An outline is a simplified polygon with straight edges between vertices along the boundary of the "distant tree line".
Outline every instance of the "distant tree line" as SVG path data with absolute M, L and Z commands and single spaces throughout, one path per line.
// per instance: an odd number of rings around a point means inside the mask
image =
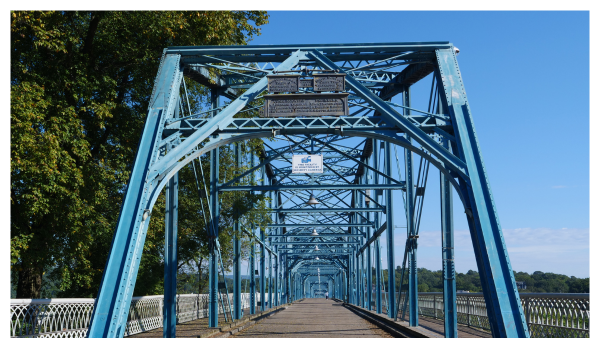
M 526 288 L 518 290 L 520 292 L 543 293 L 589 293 L 589 282 L 590 278 L 578 278 L 573 276 L 569 277 L 565 275 L 536 271 L 531 274 L 524 272 L 514 272 L 515 280 L 519 282 L 524 282 Z M 443 292 L 443 279 L 441 270 L 435 271 L 431 271 L 425 268 L 417 268 L 419 292 Z M 456 273 L 456 289 L 459 290 L 473 292 L 482 292 L 482 287 L 478 271 L 469 270 L 467 273 Z M 396 289 L 400 287 L 401 268 L 397 266 L 396 273 Z M 408 289 L 407 282 L 406 272 L 403 289 Z M 384 281 L 387 281 L 387 269 L 384 272 Z

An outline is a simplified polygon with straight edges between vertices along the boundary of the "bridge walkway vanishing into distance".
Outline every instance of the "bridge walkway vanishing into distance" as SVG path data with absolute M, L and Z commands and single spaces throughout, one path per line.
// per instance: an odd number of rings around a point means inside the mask
M 165 198 L 165 222 L 163 332 L 165 338 L 176 337 L 177 307 L 179 172 L 184 167 L 194 171 L 195 187 L 185 187 L 196 191 L 202 209 L 194 212 L 199 229 L 205 230 L 208 241 L 208 327 L 220 327 L 219 314 L 227 305 L 234 319 L 242 319 L 242 243 L 249 247 L 248 267 L 251 316 L 265 309 L 265 303 L 276 306 L 302 299 L 322 297 L 325 292 L 358 307 L 374 303 L 376 313 L 395 320 L 400 312 L 408 315 L 410 327 L 419 327 L 419 305 L 417 265 L 418 240 L 425 195 L 439 197 L 439 202 L 426 207 L 439 208 L 440 220 L 427 225 L 440 229 L 443 295 L 444 336 L 450 338 L 459 335 L 454 254 L 454 207 L 460 208 L 460 215 L 466 218 L 479 273 L 489 328 L 495 338 L 530 338 L 530 334 L 500 224 L 457 59 L 458 49 L 448 42 L 352 43 L 348 44 L 168 47 L 164 50 L 148 106 L 148 113 L 89 327 L 88 337 L 122 338 L 127 331 L 129 313 L 152 211 L 163 190 Z M 222 197 L 247 195 L 268 205 L 231 218 L 221 207 Z M 219 234 L 225 230 L 232 232 L 233 283 L 227 284 Z M 191 107 L 188 80 L 210 92 L 210 106 Z M 397 224 L 405 224 L 406 243 L 395 243 Z M 219 295 L 232 291 L 232 303 L 224 304 Z M 399 291 L 394 272 L 384 279 L 385 271 L 399 271 Z M 256 294 L 264 302 L 256 306 Z M 438 175 L 428 175 L 432 166 Z
M 212 337 L 217 338 L 229 335 L 233 335 L 241 337 L 292 337 L 297 338 L 324 337 L 387 337 L 400 336 L 409 337 L 415 335 L 421 337 L 442 338 L 444 334 L 444 324 L 442 320 L 420 316 L 420 327 L 409 327 L 408 322 L 404 321 L 398 322 L 396 327 L 385 326 L 387 330 L 358 315 L 352 309 L 347 307 L 339 300 L 326 300 L 322 298 L 306 298 L 277 308 L 273 311 L 266 310 L 264 315 L 258 313 L 259 321 L 253 318 L 248 321 L 237 321 L 218 330 L 208 328 L 208 319 L 205 318 L 177 325 L 177 337 L 182 338 Z M 458 329 L 460 338 L 492 338 L 491 333 L 460 325 Z M 156 338 L 163 337 L 163 329 L 158 329 L 134 335 L 139 338 Z M 398 326 L 402 327 L 405 331 L 400 332 Z M 376 315 L 373 311 L 372 315 Z M 221 316 L 221 320 L 225 319 Z

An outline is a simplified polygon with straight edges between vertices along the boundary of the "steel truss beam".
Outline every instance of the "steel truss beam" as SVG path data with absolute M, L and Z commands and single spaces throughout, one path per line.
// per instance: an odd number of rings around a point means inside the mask
M 494 337 L 529 337 L 495 207 L 482 159 L 453 46 L 446 42 L 427 43 L 388 43 L 320 45 L 176 47 L 165 49 L 150 99 L 146 122 L 120 215 L 88 333 L 89 337 L 123 337 L 127 321 L 127 317 L 152 209 L 162 189 L 170 182 L 168 190 L 176 186 L 176 173 L 191 161 L 208 152 L 212 156 L 209 239 L 211 248 L 209 326 L 218 327 L 216 299 L 219 217 L 218 194 L 227 191 L 270 191 L 273 231 L 267 238 L 262 230 L 259 238 L 251 231 L 251 241 L 261 244 L 260 291 L 264 301 L 267 266 L 266 255 L 275 257 L 275 277 L 268 271 L 276 290 L 269 289 L 269 299 L 278 302 L 279 264 L 284 264 L 282 270 L 288 292 L 294 300 L 307 294 L 307 278 L 315 272 L 305 265 L 317 262 L 315 256 L 324 256 L 320 263 L 341 268 L 340 283 L 345 283 L 345 292 L 349 302 L 365 304 L 358 292 L 365 289 L 363 273 L 365 259 L 370 260 L 370 246 L 387 230 L 388 271 L 394 271 L 393 227 L 378 227 L 384 216 L 387 224 L 394 224 L 392 190 L 408 187 L 407 196 L 412 195 L 413 185 L 391 178 L 391 144 L 403 146 L 408 157 L 417 154 L 440 170 L 444 178 L 442 192 L 447 192 L 451 184 L 456 190 L 465 208 Z M 346 75 L 346 85 L 353 116 L 334 118 L 234 118 L 237 113 L 260 109 L 255 101 L 267 87 L 266 75 L 284 71 L 306 72 L 309 66 L 312 72 L 335 71 Z M 217 163 L 219 147 L 253 138 L 289 139 L 294 135 L 304 135 L 306 139 L 287 149 L 266 145 L 261 157 L 262 163 L 245 174 L 249 175 L 259 168 L 264 168 L 262 186 L 237 186 L 236 178 L 220 186 Z M 206 67 L 224 72 L 213 87 L 211 111 L 181 118 L 175 113 L 181 106 L 179 88 L 184 74 L 201 82 L 207 80 Z M 399 92 L 406 93 L 410 86 L 433 71 L 443 109 L 436 114 L 411 108 L 410 102 L 400 105 L 384 101 Z M 171 191 L 167 224 L 167 246 L 165 270 L 165 336 L 174 336 L 171 299 L 173 294 L 172 262 L 176 256 L 176 195 Z M 273 166 L 272 161 L 288 163 L 293 148 L 306 152 L 325 151 L 325 175 L 304 178 Z M 358 149 L 335 144 L 352 136 L 384 141 L 385 169 L 369 164 L 369 157 Z M 447 248 L 451 243 L 450 199 L 446 197 L 441 228 L 448 238 L 444 243 L 444 275 L 450 277 L 452 253 Z M 286 242 L 289 237 L 314 237 L 302 232 L 309 224 L 315 227 L 348 227 L 350 232 L 321 234 L 311 241 Z M 297 202 L 309 195 L 301 190 L 316 190 L 321 204 L 320 208 L 304 208 L 304 202 Z M 365 190 L 385 191 L 385 199 L 378 193 L 372 201 L 376 208 L 365 208 Z M 390 316 L 394 313 L 394 274 L 389 274 Z M 447 338 L 453 335 L 456 317 L 446 315 Z M 220 94 L 233 100 L 225 108 L 215 105 Z M 445 282 L 446 303 L 454 296 L 452 282 Z M 309 249 L 299 245 L 321 245 L 324 252 L 302 252 Z M 323 241 L 343 237 L 357 237 L 357 241 Z M 312 136 L 317 134 L 331 135 L 317 140 L 317 150 Z M 249 88 L 242 94 L 236 91 L 234 85 Z M 376 176 L 375 182 L 364 176 L 366 171 Z M 286 234 L 279 232 L 284 225 L 290 229 Z M 285 224 L 284 216 L 297 224 Z M 348 190 L 350 194 L 338 194 L 339 190 Z M 403 116 L 393 106 L 404 110 Z M 346 178 L 356 175 L 354 182 Z M 373 225 L 376 233 L 370 236 Z

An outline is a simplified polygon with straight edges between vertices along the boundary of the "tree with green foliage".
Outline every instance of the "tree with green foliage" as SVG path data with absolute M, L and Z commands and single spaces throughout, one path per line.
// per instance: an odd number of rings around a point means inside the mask
M 16 11 L 11 13 L 11 267 L 17 298 L 40 298 L 43 276 L 47 273 L 59 283 L 60 297 L 95 297 L 99 285 L 147 111 L 148 101 L 163 49 L 173 45 L 211 45 L 244 44 L 260 32 L 260 26 L 268 22 L 268 15 L 263 11 L 133 12 L 48 12 Z M 180 226 L 182 265 L 206 253 L 202 232 L 204 228 L 195 183 L 191 179 L 191 168 L 181 171 Z M 157 203 L 148 231 L 138 279 L 145 281 L 136 286 L 135 294 L 156 294 L 162 291 L 162 253 L 164 242 L 164 196 Z M 231 212 L 239 205 L 264 207 L 264 202 L 245 194 L 239 198 L 223 196 L 223 220 L 231 220 Z M 189 82 L 192 109 L 199 109 L 206 101 L 206 89 Z M 222 175 L 232 175 L 235 167 L 228 167 L 231 154 L 224 150 L 222 156 Z M 231 231 L 223 231 L 222 244 L 230 242 Z

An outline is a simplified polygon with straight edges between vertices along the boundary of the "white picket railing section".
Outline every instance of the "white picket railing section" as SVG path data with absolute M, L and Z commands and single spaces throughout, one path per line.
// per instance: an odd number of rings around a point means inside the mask
M 11 337 L 68 338 L 85 338 L 94 305 L 94 299 L 12 299 L 11 303 Z M 561 294 L 521 293 L 520 296 L 531 337 L 556 337 L 589 338 L 590 313 L 589 294 Z M 127 327 L 126 336 L 162 327 L 163 319 L 163 296 L 146 296 L 132 298 Z M 489 330 L 489 323 L 482 293 L 458 293 L 457 298 L 458 323 Z M 191 295 L 178 295 L 177 308 L 177 316 L 180 323 L 206 317 L 208 316 L 208 295 L 189 294 Z M 443 293 L 419 293 L 419 315 L 443 319 Z M 242 308 L 249 308 L 250 294 L 246 293 L 242 295 Z M 387 308 L 387 293 L 382 294 L 384 313 Z M 260 302 L 260 294 L 256 294 L 256 300 Z M 227 311 L 228 311 L 227 300 L 223 299 Z M 222 313 L 222 306 L 219 302 L 219 313 Z M 404 292 L 400 303 L 402 307 L 404 299 Z M 231 304 L 233 295 L 229 294 Z
M 589 294 L 547 293 L 519 293 L 531 338 L 545 337 L 589 338 L 590 316 L 590 305 Z M 490 331 L 490 325 L 487 315 L 485 301 L 482 293 L 457 293 L 457 323 Z M 419 293 L 419 315 L 441 319 L 444 319 L 444 309 L 443 292 L 431 292 L 429 293 Z M 382 293 L 382 302 L 383 312 L 387 312 L 387 293 Z M 402 308 L 405 298 L 405 293 L 401 294 L 399 318 L 402 318 Z M 375 309 L 375 291 L 372 297 L 372 309 Z
M 90 298 L 76 299 L 63 298 L 65 299 L 11 299 L 11 337 L 62 338 L 84 338 L 92 315 L 95 299 Z M 164 296 L 155 296 L 133 297 L 131 303 L 125 336 L 163 327 L 163 302 Z M 178 322 L 181 323 L 207 317 L 208 313 L 208 294 L 184 294 L 177 296 L 177 314 Z M 250 293 L 242 293 L 242 308 L 250 308 Z M 224 298 L 225 311 L 229 311 L 226 298 Z M 229 294 L 229 303 L 233 304 L 233 294 Z M 219 313 L 224 313 L 220 302 L 219 302 Z M 256 301 L 260 301 L 260 294 L 256 293 Z

